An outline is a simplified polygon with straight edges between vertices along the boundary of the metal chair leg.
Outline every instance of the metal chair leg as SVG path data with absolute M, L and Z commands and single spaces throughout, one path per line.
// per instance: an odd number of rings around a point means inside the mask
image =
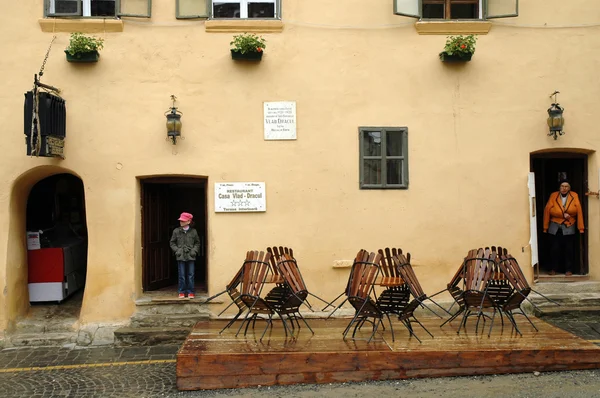
M 220 334 L 232 325 L 244 312 L 243 310 L 240 310 L 227 324 L 219 333 Z
M 426 329 L 422 323 L 413 315 L 412 317 L 421 327 L 423 329 L 433 338 L 435 337 L 427 330 L 429 329 Z
M 328 319 L 347 301 L 347 299 L 346 299 L 342 301 L 343 302 L 339 304 L 329 315 L 326 319 Z

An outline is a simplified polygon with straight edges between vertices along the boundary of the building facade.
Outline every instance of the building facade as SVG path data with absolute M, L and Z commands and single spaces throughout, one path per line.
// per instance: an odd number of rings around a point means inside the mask
M 600 280 L 599 196 L 584 194 L 599 191 L 598 136 L 595 124 L 600 63 L 600 4 L 591 0 L 479 0 L 470 2 L 399 0 L 263 0 L 259 1 L 127 0 L 34 0 L 7 4 L 0 17 L 5 55 L 0 67 L 5 83 L 0 98 L 0 118 L 6 128 L 1 162 L 0 231 L 0 330 L 6 331 L 27 314 L 30 303 L 27 231 L 66 229 L 87 242 L 85 285 L 79 323 L 84 324 L 125 321 L 134 313 L 135 301 L 150 292 L 174 285 L 173 259 L 166 243 L 181 211 L 193 212 L 203 243 L 196 271 L 199 288 L 211 295 L 223 289 L 242 263 L 246 251 L 278 245 L 293 247 L 311 292 L 332 299 L 343 291 L 352 259 L 358 250 L 397 247 L 409 252 L 426 292 L 443 290 L 469 249 L 492 245 L 505 246 L 518 260 L 529 279 L 548 270 L 548 244 L 537 215 L 562 176 L 570 179 L 582 202 L 587 229 L 578 239 L 576 273 L 592 280 Z M 44 61 L 42 83 L 59 89 L 67 107 L 64 158 L 26 155 L 30 119 L 23 117 L 23 93 L 30 91 Z M 91 64 L 68 63 L 64 54 L 71 32 L 89 33 L 105 40 L 98 63 Z M 441 63 L 438 54 L 451 34 L 477 34 L 476 51 L 470 63 Z M 252 191 L 264 211 L 229 211 L 218 193 L 237 183 L 265 183 Z M 232 61 L 229 42 L 240 32 L 259 33 L 267 42 L 261 62 Z M 566 134 L 553 139 L 546 123 L 554 90 L 564 110 Z M 174 105 L 182 114 L 182 137 L 174 145 L 167 135 L 165 112 Z M 47 61 L 43 59 L 55 35 Z

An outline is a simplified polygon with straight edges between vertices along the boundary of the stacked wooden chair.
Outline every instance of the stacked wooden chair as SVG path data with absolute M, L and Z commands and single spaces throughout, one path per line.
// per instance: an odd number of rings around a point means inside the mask
M 251 323 L 253 328 L 260 316 L 266 316 L 267 325 L 260 338 L 262 340 L 268 328 L 273 326 L 273 318 L 276 314 L 282 321 L 286 337 L 291 334 L 292 338 L 297 325 L 300 330 L 300 319 L 314 335 L 314 331 L 299 311 L 299 307 L 304 304 L 309 293 L 291 249 L 272 247 L 265 252 L 251 251 L 247 252 L 245 261 L 241 268 L 223 292 L 213 296 L 213 298 L 226 292 L 232 298 L 232 303 L 220 313 L 222 313 L 235 303 L 238 307 L 238 312 L 221 331 L 221 333 L 232 325 L 242 314 L 247 313 L 238 329 L 236 337 L 241 331 L 245 324 L 244 335 L 246 335 Z M 263 295 L 264 286 L 274 286 L 267 294 Z
M 272 268 L 277 275 L 282 278 L 282 277 L 277 268 L 277 263 L 284 255 L 296 261 L 292 248 L 285 247 L 279 246 L 280 247 L 274 246 L 267 248 L 267 251 L 272 254 L 271 259 Z M 269 293 L 276 297 L 278 293 L 279 294 L 290 293 L 286 290 L 289 286 L 284 283 L 282 283 L 278 290 L 274 289 Z M 317 296 L 309 291 L 307 291 L 307 295 L 311 296 L 327 304 L 328 302 Z M 303 300 L 303 304 L 309 308 L 310 310 L 314 312 L 314 310 L 311 305 L 307 298 Z
M 378 252 L 381 258 L 380 262 L 381 274 L 379 283 L 384 289 L 377 298 L 377 305 L 385 314 L 394 314 L 400 316 L 408 304 L 410 297 L 410 289 L 403 279 L 399 271 L 397 257 L 398 253 L 402 256 L 402 250 L 392 249 L 386 248 L 385 251 L 379 248 Z M 410 253 L 406 256 L 410 259 Z
M 243 267 L 241 285 L 240 299 L 248 309 L 246 316 L 242 322 L 236 334 L 238 335 L 245 324 L 244 336 L 246 334 L 251 323 L 254 325 L 259 315 L 266 315 L 266 326 L 261 336 L 261 341 L 269 327 L 272 327 L 273 321 L 273 316 L 277 314 L 281 318 L 287 338 L 289 330 L 287 323 L 276 307 L 261 296 L 262 290 L 266 282 L 273 280 L 273 272 L 269 263 L 271 254 L 257 251 L 248 251 Z
M 243 267 L 238 270 L 238 271 L 233 278 L 224 291 L 208 299 L 207 302 L 219 296 L 224 293 L 228 294 L 232 301 L 227 307 L 220 312 L 218 316 L 222 315 L 224 312 L 234 304 L 238 307 L 238 312 L 223 328 L 220 332 L 220 334 L 234 323 L 247 309 L 247 307 L 241 299 L 240 296 L 241 296 L 240 292 L 238 288 L 242 281 L 242 277 Z
M 392 339 L 394 339 L 392 325 L 388 315 L 381 310 L 374 299 L 371 294 L 374 290 L 374 285 L 380 274 L 380 268 L 379 264 L 381 259 L 381 254 L 370 253 L 364 250 L 360 250 L 355 259 L 352 267 L 347 286 L 346 294 L 348 302 L 355 308 L 355 314 L 343 333 L 344 341 L 349 331 L 353 328 L 352 338 L 355 338 L 356 332 L 367 322 L 372 324 L 372 332 L 367 341 L 370 342 L 376 333 L 385 316 L 387 316 L 392 333 Z
M 408 259 L 400 251 L 393 256 L 392 259 L 395 264 L 399 274 L 413 298 L 402 310 L 398 315 L 398 318 L 408 330 L 411 336 L 414 336 L 421 344 L 421 341 L 414 332 L 411 322 L 415 322 L 433 338 L 434 337 L 416 317 L 414 311 L 420 306 L 424 306 L 424 300 L 430 300 L 437 305 L 440 306 L 429 298 L 427 296 L 424 292 Z M 425 306 L 428 309 L 433 312 L 432 310 Z
M 488 318 L 491 319 L 490 330 L 488 336 L 490 335 L 496 313 L 499 309 L 499 305 L 494 301 L 488 289 L 489 283 L 492 278 L 497 254 L 488 248 L 477 250 L 475 258 L 472 251 L 464 263 L 464 290 L 461 297 L 464 301 L 464 307 L 463 316 L 457 332 L 459 335 L 461 327 L 466 327 L 467 320 L 471 315 L 476 315 L 477 319 L 476 328 L 477 333 L 480 320 Z M 494 311 L 491 317 L 485 312 Z
M 280 295 L 276 301 L 268 301 L 271 305 L 280 316 L 284 315 L 288 317 L 292 330 L 295 329 L 294 320 L 300 330 L 300 324 L 298 320 L 300 318 L 314 335 L 314 332 L 299 310 L 300 306 L 304 304 L 309 293 L 299 268 L 296 260 L 289 254 L 284 254 L 279 256 L 276 266 L 278 272 L 282 277 L 285 283 L 286 287 L 284 294 Z M 268 296 L 266 299 L 269 300 Z
M 516 259 L 509 254 L 506 248 L 493 246 L 486 249 L 470 250 L 446 289 L 451 294 L 455 301 L 451 308 L 457 304 L 459 309 L 446 321 L 441 326 L 452 321 L 462 314 L 461 324 L 457 333 L 460 333 L 460 328 L 465 326 L 469 316 L 477 314 L 478 321 L 476 326 L 476 330 L 481 319 L 491 318 L 492 320 L 488 334 L 490 336 L 496 312 L 500 315 L 503 326 L 505 314 L 516 333 L 522 335 L 515 320 L 515 315 L 523 315 L 537 332 L 538 329 L 522 310 L 522 304 L 534 290 L 529 285 Z M 536 292 L 542 297 L 558 305 L 559 304 L 540 293 Z M 492 317 L 483 313 L 492 311 Z
M 451 280 L 447 285 L 447 288 L 433 295 L 433 297 L 447 290 L 455 301 L 450 307 L 449 311 L 451 311 L 455 304 L 459 306 L 458 307 L 457 311 L 453 314 L 449 318 L 439 326 L 442 327 L 447 323 L 451 322 L 464 312 L 465 308 L 464 300 L 463 295 L 463 286 L 462 282 L 464 281 L 465 273 L 465 264 L 466 258 L 477 255 L 471 250 Z
M 510 295 L 500 303 L 500 309 L 508 318 L 516 332 L 522 336 L 522 334 L 518 327 L 514 315 L 523 315 L 537 332 L 538 329 L 524 312 L 521 307 L 522 303 L 525 301 L 532 290 L 529 285 L 516 260 L 510 254 L 504 253 L 500 256 L 498 264 L 503 273 L 506 277 L 508 282 L 512 285 L 513 289 Z

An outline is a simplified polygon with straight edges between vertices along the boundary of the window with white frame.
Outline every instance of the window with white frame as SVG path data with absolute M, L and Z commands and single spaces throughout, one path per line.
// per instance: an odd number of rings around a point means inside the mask
M 45 15 L 51 17 L 110 17 L 121 16 L 144 17 L 150 17 L 151 7 L 151 0 L 44 0 Z
M 258 19 L 268 19 L 277 18 L 278 14 L 278 0 L 212 0 L 212 17 L 217 19 L 224 18 Z
M 360 168 L 360 189 L 408 189 L 408 129 L 404 127 L 359 127 Z
M 116 15 L 116 4 L 115 0 L 47 0 L 47 16 L 95 16 L 99 17 Z

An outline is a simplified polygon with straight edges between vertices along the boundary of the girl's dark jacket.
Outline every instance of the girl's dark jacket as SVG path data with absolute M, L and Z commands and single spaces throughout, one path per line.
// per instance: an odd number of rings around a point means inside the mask
M 200 240 L 196 229 L 190 227 L 187 232 L 181 227 L 177 227 L 173 232 L 170 242 L 170 246 L 175 254 L 177 261 L 194 261 L 200 250 Z

